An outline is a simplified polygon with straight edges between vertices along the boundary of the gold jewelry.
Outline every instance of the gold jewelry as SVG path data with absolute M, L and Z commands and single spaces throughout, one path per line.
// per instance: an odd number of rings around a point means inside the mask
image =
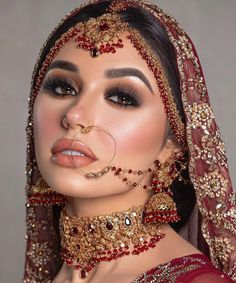
M 178 214 L 176 205 L 174 201 L 173 200 L 172 196 L 164 192 L 160 193 L 157 193 L 152 196 L 148 201 L 145 207 L 144 218 L 144 222 L 147 223 L 165 223 L 176 222 L 180 220 L 180 216 Z
M 116 143 L 114 137 L 102 127 L 100 126 L 88 126 L 86 127 L 80 124 L 77 124 L 81 126 L 81 128 L 79 131 L 79 133 L 85 134 L 90 132 L 92 128 L 99 128 L 101 129 L 112 138 L 114 145 L 114 151 L 112 157 L 107 166 L 104 167 L 100 170 L 96 172 L 87 172 L 76 166 L 74 160 L 73 156 L 71 153 L 71 158 L 73 162 L 75 167 L 80 171 L 86 174 L 84 175 L 89 178 L 95 178 L 103 176 L 105 173 L 109 172 L 109 171 L 111 167 L 110 165 L 114 158 L 116 153 Z M 72 148 L 73 146 L 73 145 L 76 141 L 78 134 L 77 134 L 72 143 Z
M 94 126 L 88 126 L 86 127 L 80 124 L 77 124 L 81 126 L 80 134 L 81 133 L 88 133 L 92 130 L 90 129 Z
M 153 180 L 152 181 L 152 185 L 153 191 L 157 193 L 158 192 L 169 191 L 169 187 L 170 187 L 174 180 L 179 179 L 179 181 L 182 181 L 187 182 L 182 175 L 182 172 L 187 168 L 188 164 L 188 159 L 187 152 L 185 149 L 181 149 L 183 150 L 177 152 L 173 152 L 169 157 L 164 163 L 160 163 L 157 159 L 156 164 L 156 169 L 154 172 Z
M 186 152 L 184 150 L 177 152 L 173 152 L 170 156 L 164 163 L 156 162 L 156 172 L 155 170 L 152 182 L 152 190 L 154 193 L 152 197 L 148 201 L 145 206 L 144 218 L 144 222 L 151 223 L 156 223 L 154 222 L 163 223 L 178 222 L 180 219 L 177 209 L 176 205 L 173 199 L 173 194 L 170 187 L 174 181 L 174 180 L 179 179 L 179 181 L 183 181 L 186 182 L 181 174 L 187 168 L 188 160 Z
M 76 30 L 76 36 L 75 41 L 77 44 L 77 48 L 81 48 L 90 52 L 91 57 L 96 57 L 103 53 L 115 53 L 117 48 L 123 48 L 122 40 L 118 36 L 128 29 L 128 24 L 121 21 L 121 20 L 118 14 L 114 14 L 108 13 L 110 14 L 105 14 L 97 18 L 91 18 L 87 21 L 78 23 L 72 30 Z
M 64 205 L 66 201 L 66 197 L 63 195 L 56 192 L 52 189 L 49 186 L 42 177 L 37 180 L 36 184 L 32 186 L 30 192 L 29 197 L 28 204 L 35 205 L 44 205 L 48 206 L 55 205 Z
M 85 278 L 89 272 L 99 263 L 103 261 L 109 261 L 118 259 L 120 257 L 131 254 L 136 255 L 155 247 L 158 241 L 164 237 L 159 223 L 151 224 L 147 224 L 143 223 L 143 210 L 144 206 L 135 206 L 127 210 L 113 213 L 109 215 L 105 215 L 90 217 L 67 217 L 65 207 L 61 213 L 60 224 L 61 244 L 62 248 L 61 255 L 67 265 L 79 270 L 79 274 L 81 278 Z
M 121 181 L 134 188 L 141 188 L 149 190 L 152 190 L 152 185 L 144 184 L 140 184 L 139 182 L 135 181 L 131 181 L 128 176 L 129 175 L 135 175 L 139 176 L 154 172 L 156 170 L 155 168 L 153 169 L 150 167 L 144 170 L 140 170 L 126 169 L 127 168 L 123 169 L 123 168 L 112 165 L 111 167 L 111 171 L 113 171 L 114 175 L 115 176 L 121 179 Z M 157 161 L 156 159 L 154 162 L 154 166 Z

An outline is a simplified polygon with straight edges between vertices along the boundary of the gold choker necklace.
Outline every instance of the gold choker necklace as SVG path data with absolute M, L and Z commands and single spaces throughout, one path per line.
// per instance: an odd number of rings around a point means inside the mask
M 135 206 L 127 210 L 106 215 L 90 217 L 70 217 L 66 215 L 65 207 L 61 212 L 60 223 L 61 244 L 62 248 L 61 252 L 61 256 L 65 263 L 69 266 L 79 270 L 79 276 L 82 278 L 86 278 L 88 274 L 98 263 L 108 261 L 115 260 L 123 256 L 131 254 L 136 255 L 155 247 L 158 241 L 165 236 L 162 232 L 160 227 L 160 223 L 151 224 L 143 223 L 144 212 L 144 206 Z

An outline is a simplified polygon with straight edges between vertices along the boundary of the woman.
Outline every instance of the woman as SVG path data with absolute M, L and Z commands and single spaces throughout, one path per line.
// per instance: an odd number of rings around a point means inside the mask
M 27 129 L 27 246 L 24 282 L 201 282 L 232 282 L 236 280 L 235 247 L 235 198 L 228 173 L 224 147 L 209 103 L 207 91 L 198 57 L 191 41 L 175 20 L 156 6 L 144 1 L 129 0 L 125 1 L 95 1 L 76 9 L 66 16 L 50 35 L 42 49 L 33 74 L 31 94 L 29 100 L 29 115 Z

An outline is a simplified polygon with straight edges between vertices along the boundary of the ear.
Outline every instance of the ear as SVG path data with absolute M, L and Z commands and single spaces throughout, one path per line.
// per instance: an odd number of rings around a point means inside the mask
M 162 163 L 164 163 L 170 156 L 173 152 L 176 152 L 181 151 L 181 147 L 177 142 L 172 139 L 170 139 L 168 138 L 165 144 L 161 150 L 159 154 L 157 159 Z

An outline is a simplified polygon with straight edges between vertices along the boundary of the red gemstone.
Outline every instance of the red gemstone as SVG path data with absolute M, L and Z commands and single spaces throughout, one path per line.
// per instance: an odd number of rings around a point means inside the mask
M 113 225 L 111 221 L 107 221 L 106 225 L 106 229 L 110 231 L 113 230 Z
M 100 25 L 99 28 L 101 31 L 104 31 L 109 29 L 109 27 L 107 23 L 104 23 Z
M 76 227 L 72 227 L 71 232 L 72 235 L 77 235 L 78 233 L 78 228 Z
M 100 53 L 98 48 L 96 47 L 95 47 L 91 49 L 90 52 L 91 56 L 93 57 L 97 57 Z
M 93 225 L 92 224 L 88 224 L 88 230 L 90 233 L 94 233 L 95 231 L 95 229 Z
M 82 279 L 85 279 L 87 276 L 87 271 L 84 269 L 82 269 L 80 275 Z

